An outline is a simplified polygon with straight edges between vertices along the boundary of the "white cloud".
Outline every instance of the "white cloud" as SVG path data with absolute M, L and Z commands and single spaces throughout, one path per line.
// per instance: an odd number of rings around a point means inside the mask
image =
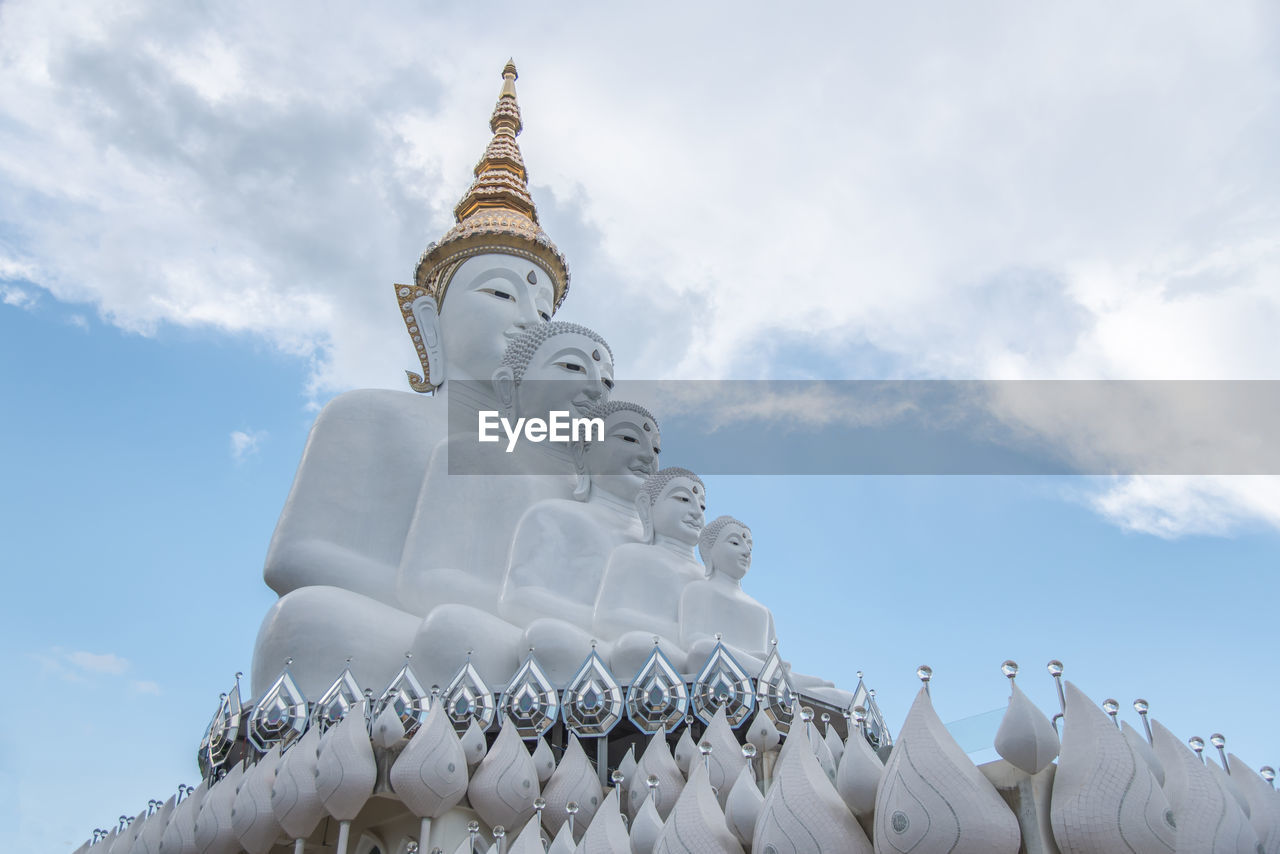
M 133 689 L 139 693 L 153 695 L 158 695 L 162 693 L 160 686 L 156 682 L 149 680 L 134 680 L 132 684 Z
M 403 387 L 402 369 L 415 364 L 391 297 L 391 283 L 408 280 L 419 252 L 443 232 L 483 145 L 501 64 L 518 43 L 524 150 L 545 227 L 575 268 L 565 316 L 600 328 L 619 355 L 621 375 L 634 377 L 1277 378 L 1280 316 L 1277 178 L 1277 9 L 1271 4 L 1078 4 L 1069 11 L 989 5 L 925 14 L 886 4 L 829 4 L 779 25 L 771 7 L 736 6 L 734 15 L 685 4 L 571 14 L 446 12 L 393 2 L 376 14 L 304 15 L 295 8 L 246 3 L 214 14 L 152 1 L 125 13 L 107 6 L 70 16 L 35 0 L 12 0 L 0 36 L 0 189 L 8 200 L 0 226 L 30 280 L 62 301 L 94 303 L 107 321 L 145 334 L 162 322 L 252 333 L 311 360 L 315 394 L 356 386 Z
M 1171 539 L 1193 535 L 1227 536 L 1260 523 L 1280 528 L 1280 477 L 1256 475 L 1252 476 L 1140 476 L 1120 478 L 1102 490 L 1085 495 L 1085 499 L 1097 512 L 1124 529 Z
M 67 317 L 67 322 L 71 325 L 86 331 L 89 329 L 89 324 L 87 319 L 84 315 L 78 314 L 73 314 Z
M 230 433 L 230 445 L 232 458 L 238 463 L 257 452 L 261 443 L 268 437 L 266 431 L 237 431 Z
M 37 297 L 25 289 L 4 284 L 0 289 L 0 301 L 7 305 L 25 309 L 33 307 L 37 301 Z
M 69 663 L 83 671 L 90 673 L 113 675 L 123 674 L 130 666 L 128 660 L 112 653 L 94 653 L 83 651 L 73 651 L 65 654 L 65 658 Z

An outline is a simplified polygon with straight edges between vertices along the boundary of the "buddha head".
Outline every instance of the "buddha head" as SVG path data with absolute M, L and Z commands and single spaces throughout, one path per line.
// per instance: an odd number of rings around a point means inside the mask
M 707 577 L 719 576 L 739 581 L 743 578 L 750 567 L 753 544 L 750 530 L 745 524 L 730 516 L 722 515 L 714 520 L 703 529 L 698 544 L 698 551 L 706 569 Z
M 412 285 L 396 285 L 398 303 L 424 373 L 406 372 L 413 390 L 431 392 L 448 380 L 489 382 L 508 342 L 523 330 L 549 319 L 568 293 L 569 273 L 566 262 L 539 224 L 517 138 L 523 125 L 514 87 L 518 72 L 510 61 L 502 69 L 503 84 L 489 124 L 494 136 L 474 170 L 475 180 L 455 208 L 456 224 L 438 241 L 429 245 L 418 261 Z
M 646 408 L 636 403 L 609 400 L 590 407 L 587 417 L 600 418 L 604 421 L 604 441 L 580 441 L 572 447 L 578 479 L 574 497 L 586 502 L 594 490 L 611 495 L 630 505 L 647 477 L 655 473 L 660 449 L 660 435 L 657 420 Z
M 670 467 L 658 471 L 645 479 L 634 501 L 643 527 L 643 537 L 646 542 L 654 543 L 661 537 L 685 544 L 691 548 L 697 544 L 704 525 L 706 489 L 700 478 L 689 469 Z
M 556 321 L 537 324 L 514 337 L 506 347 L 500 366 L 492 374 L 493 389 L 506 417 L 547 417 L 551 411 L 568 411 L 571 418 L 587 417 L 591 407 L 607 399 L 613 385 L 613 354 L 607 343 L 595 332 L 577 324 Z

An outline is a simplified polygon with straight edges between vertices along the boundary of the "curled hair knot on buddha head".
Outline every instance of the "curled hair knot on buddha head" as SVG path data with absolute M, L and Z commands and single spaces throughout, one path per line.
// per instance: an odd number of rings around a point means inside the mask
M 579 324 L 561 321 L 551 321 L 533 326 L 510 341 L 503 355 L 501 364 L 511 370 L 516 383 L 520 382 L 535 352 L 547 340 L 558 335 L 567 334 L 579 334 L 594 340 L 607 351 L 611 363 L 613 359 L 613 353 L 609 345 L 597 332 Z
M 669 467 L 660 470 L 647 477 L 641 487 L 638 499 L 641 495 L 651 508 L 668 484 L 674 479 L 683 477 L 693 481 L 705 492 L 706 488 L 699 476 L 690 470 L 680 467 Z

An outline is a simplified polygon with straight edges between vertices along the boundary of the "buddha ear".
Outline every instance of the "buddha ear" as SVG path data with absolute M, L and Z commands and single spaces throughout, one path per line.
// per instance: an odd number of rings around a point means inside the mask
M 513 370 L 508 365 L 502 365 L 492 374 L 491 383 L 500 406 L 504 411 L 504 415 L 509 419 L 515 415 L 516 391 L 516 383 Z
M 586 462 L 586 454 L 589 446 L 587 442 L 577 441 L 570 444 L 570 453 L 576 473 L 576 481 L 573 496 L 576 500 L 585 502 L 589 499 L 591 484 L 590 476 L 587 471 Z
M 655 540 L 652 513 L 652 506 L 647 495 L 642 489 L 637 495 L 634 502 L 642 527 L 643 534 L 642 538 L 644 542 L 652 544 Z
M 432 295 L 418 297 L 412 304 L 412 313 L 418 327 L 418 335 L 421 339 L 427 364 L 427 380 L 430 384 L 439 387 L 446 379 L 446 361 L 442 345 L 440 320 L 436 300 Z

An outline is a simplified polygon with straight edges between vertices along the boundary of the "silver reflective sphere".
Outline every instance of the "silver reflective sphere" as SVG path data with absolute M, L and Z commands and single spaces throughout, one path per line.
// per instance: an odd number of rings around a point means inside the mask
M 646 779 L 646 785 L 651 789 L 657 789 L 660 784 L 660 780 L 656 775 L 650 774 Z
M 864 706 L 858 705 L 852 709 L 853 717 L 856 723 L 861 724 L 866 720 L 866 710 Z
M 1198 753 L 1202 751 L 1205 745 L 1204 740 L 1198 736 L 1193 736 L 1188 739 L 1188 743 L 1191 748 Z
M 1109 715 L 1114 717 L 1118 712 L 1120 703 L 1112 698 L 1107 698 L 1102 704 L 1103 710 Z
M 1061 661 L 1055 659 L 1050 661 L 1046 666 L 1047 669 L 1050 675 L 1054 677 L 1058 677 L 1063 673 L 1064 667 Z
M 1001 672 L 1008 678 L 1013 679 L 1018 674 L 1018 664 L 1012 660 L 1005 660 L 1001 666 Z
M 579 805 L 574 801 L 569 801 L 566 806 L 566 813 L 569 815 L 576 815 L 579 811 Z
M 1141 715 L 1146 714 L 1149 710 L 1149 702 L 1140 698 L 1133 701 L 1133 707 L 1136 712 Z
M 703 740 L 699 745 L 699 749 L 702 755 L 706 756 L 711 754 L 713 750 L 713 746 L 709 741 Z
M 917 668 L 916 674 L 922 682 L 927 683 L 930 681 L 932 674 L 932 669 L 927 665 L 922 665 Z
M 541 797 L 537 797 L 533 802 L 533 806 L 536 811 L 540 812 L 545 809 L 546 803 L 545 799 Z
M 621 786 L 625 781 L 625 774 L 620 770 L 614 770 L 609 777 L 615 786 Z
M 756 747 L 750 743 L 742 745 L 742 753 L 745 758 L 749 760 L 755 757 L 757 753 Z
M 1224 748 L 1225 744 L 1225 737 L 1220 733 L 1215 733 L 1210 736 L 1210 742 L 1215 748 L 1220 749 Z
M 1276 779 L 1276 771 L 1270 766 L 1263 766 L 1259 772 L 1262 777 L 1266 782 L 1271 783 Z

